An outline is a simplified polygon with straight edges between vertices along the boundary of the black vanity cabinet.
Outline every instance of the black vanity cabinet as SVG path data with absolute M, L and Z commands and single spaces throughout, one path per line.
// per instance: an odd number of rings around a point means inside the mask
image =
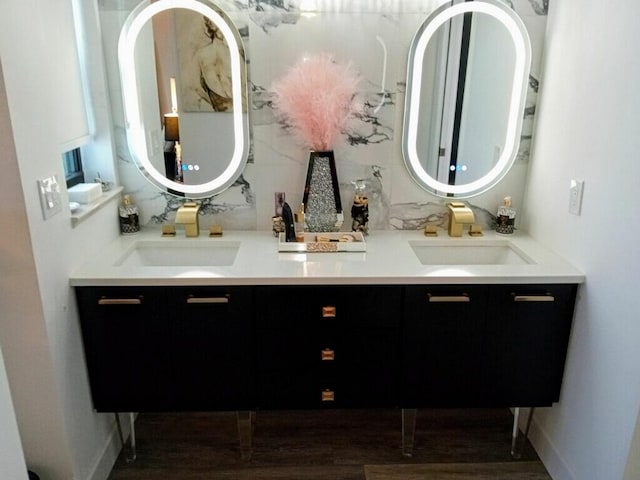
M 402 351 L 402 408 L 433 407 L 454 407 L 547 406 L 558 401 L 572 320 L 577 287 L 573 285 L 468 285 L 464 286 L 406 286 Z
M 257 407 L 262 408 L 318 408 L 396 406 L 399 330 L 402 287 L 370 286 L 275 286 L 271 287 L 256 287 L 256 349 Z
M 76 287 L 85 350 L 94 405 L 98 411 L 170 411 L 398 407 L 413 409 L 428 407 L 455 407 L 546 406 L 558 401 L 577 287 L 573 285 L 267 285 L 257 286 Z
M 77 287 L 76 291 L 94 407 L 99 411 L 136 411 L 233 410 L 250 408 L 252 396 L 251 356 L 252 295 L 252 288 L 182 287 Z

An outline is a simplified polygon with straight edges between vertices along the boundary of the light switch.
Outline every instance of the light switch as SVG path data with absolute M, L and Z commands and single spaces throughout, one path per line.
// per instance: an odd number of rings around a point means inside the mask
M 584 180 L 572 179 L 570 185 L 569 212 L 571 214 L 579 216 L 581 213 L 581 207 L 584 185 Z
M 55 175 L 51 176 L 37 181 L 38 187 L 38 191 L 43 217 L 45 220 L 50 218 L 61 211 L 61 204 L 62 204 L 60 192 L 60 186 Z

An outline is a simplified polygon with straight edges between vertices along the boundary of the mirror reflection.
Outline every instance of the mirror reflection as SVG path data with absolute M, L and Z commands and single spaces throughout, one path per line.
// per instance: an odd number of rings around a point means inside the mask
M 198 198 L 217 194 L 231 185 L 244 168 L 249 149 L 245 55 L 239 33 L 223 12 L 208 2 L 192 0 L 160 0 L 151 4 L 145 2 L 134 10 L 125 24 L 119 41 L 119 54 L 128 142 L 133 157 L 144 176 L 159 187 L 175 194 Z
M 501 4 L 476 1 L 442 7 L 427 19 L 416 35 L 410 51 L 403 152 L 409 171 L 418 183 L 433 193 L 442 196 L 469 196 L 481 193 L 501 179 L 515 160 L 525 100 L 530 56 L 526 31 L 514 12 Z

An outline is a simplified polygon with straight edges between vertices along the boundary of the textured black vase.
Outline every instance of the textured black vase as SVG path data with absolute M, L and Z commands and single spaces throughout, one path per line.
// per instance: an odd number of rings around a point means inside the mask
M 333 151 L 311 151 L 310 153 L 306 180 L 303 198 L 305 213 L 305 219 L 308 231 L 313 232 L 330 232 L 339 231 L 344 219 L 342 209 L 334 155 Z

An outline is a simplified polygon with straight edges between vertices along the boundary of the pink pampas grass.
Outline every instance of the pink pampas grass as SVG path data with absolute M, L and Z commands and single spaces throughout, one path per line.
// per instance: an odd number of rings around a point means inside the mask
M 350 63 L 345 65 L 337 63 L 330 54 L 322 54 L 301 61 L 293 67 L 279 80 L 275 82 L 272 88 L 274 92 L 273 106 L 278 117 L 293 128 L 294 133 L 312 150 L 321 151 L 332 150 L 339 135 L 348 119 L 355 110 L 353 99 L 355 94 L 355 89 L 361 78 L 354 71 Z

